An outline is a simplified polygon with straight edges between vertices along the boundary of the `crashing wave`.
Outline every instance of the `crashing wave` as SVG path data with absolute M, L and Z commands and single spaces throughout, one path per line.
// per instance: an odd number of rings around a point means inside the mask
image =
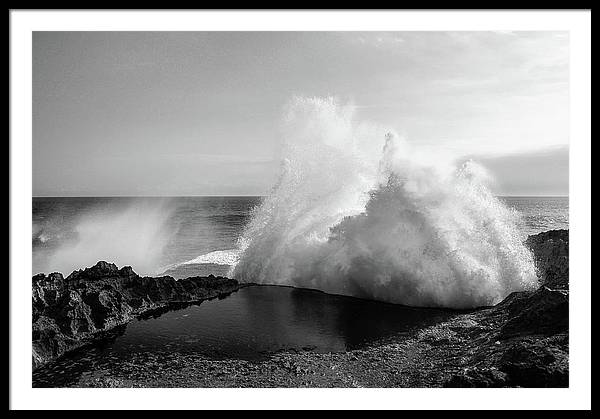
M 285 136 L 284 157 L 281 174 L 271 193 L 253 213 L 252 219 L 240 240 L 241 254 L 231 273 L 238 280 L 261 283 L 281 284 L 320 289 L 324 291 L 416 306 L 435 306 L 465 308 L 495 304 L 514 291 L 533 289 L 538 285 L 532 255 L 522 243 L 523 238 L 518 228 L 519 216 L 494 197 L 487 186 L 489 179 L 484 169 L 473 162 L 468 162 L 459 167 L 437 155 L 418 152 L 393 133 L 387 134 L 379 128 L 355 122 L 351 106 L 341 106 L 335 99 L 297 98 L 288 107 L 284 127 Z

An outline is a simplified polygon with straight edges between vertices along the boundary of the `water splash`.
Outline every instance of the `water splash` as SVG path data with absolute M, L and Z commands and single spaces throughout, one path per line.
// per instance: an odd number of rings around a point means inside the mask
M 333 98 L 295 98 L 287 108 L 284 120 L 284 157 L 280 178 L 261 206 L 255 209 L 240 241 L 242 255 L 230 274 L 241 281 L 290 285 L 320 289 L 324 291 L 416 306 L 437 306 L 463 308 L 495 304 L 513 291 L 533 289 L 537 284 L 532 256 L 522 243 L 523 238 L 517 229 L 518 215 L 495 198 L 486 185 L 490 181 L 484 169 L 471 161 L 457 168 L 453 162 L 437 155 L 417 151 L 395 134 L 354 120 L 352 106 L 342 106 Z
M 104 207 L 92 209 L 81 217 L 73 228 L 73 239 L 60 245 L 48 260 L 47 272 L 61 272 L 66 275 L 77 269 L 94 265 L 99 260 L 108 260 L 119 266 L 132 266 L 135 271 L 144 275 L 150 275 L 156 273 L 164 248 L 176 233 L 168 222 L 174 210 L 174 204 L 169 198 L 158 200 L 135 199 L 125 207 Z
M 209 264 L 227 266 L 233 266 L 239 261 L 240 249 L 228 249 L 226 250 L 220 250 L 214 251 L 200 255 L 198 257 L 182 262 L 175 263 L 167 265 L 157 270 L 157 274 L 163 274 L 183 266 L 190 265 L 205 264 Z

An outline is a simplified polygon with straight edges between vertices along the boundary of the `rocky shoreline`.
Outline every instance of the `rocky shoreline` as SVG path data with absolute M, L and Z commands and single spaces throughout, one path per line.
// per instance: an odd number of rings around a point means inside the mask
M 132 358 L 130 372 L 97 371 L 77 382 L 77 387 L 567 387 L 569 382 L 568 313 L 568 230 L 555 230 L 531 236 L 526 241 L 534 255 L 542 286 L 534 292 L 514 292 L 496 306 L 465 312 L 457 312 L 444 321 L 417 331 L 409 336 L 393 337 L 361 349 L 338 353 L 321 354 L 308 351 L 280 352 L 259 363 L 235 359 L 216 360 L 197 354 L 169 354 L 159 359 Z M 114 265 L 101 262 L 92 268 L 75 272 L 66 278 L 59 274 L 39 275 L 33 278 L 33 318 L 34 368 L 83 345 L 93 342 L 111 330 L 137 317 L 167 310 L 173 305 L 181 305 L 229 294 L 246 285 L 230 279 L 217 277 L 191 278 L 176 281 L 169 277 L 154 278 L 140 277 L 127 267 L 119 269 Z
M 118 269 L 116 265 L 102 261 L 92 267 L 74 272 L 65 278 L 59 273 L 53 273 L 49 275 L 39 274 L 32 277 L 32 339 L 33 347 L 32 360 L 33 370 L 71 351 L 104 338 L 114 329 L 142 316 L 166 311 L 173 307 L 195 303 L 205 300 L 225 296 L 249 284 L 241 284 L 232 279 L 211 276 L 207 277 L 192 277 L 180 280 L 176 280 L 169 276 L 157 277 L 140 277 L 129 266 Z

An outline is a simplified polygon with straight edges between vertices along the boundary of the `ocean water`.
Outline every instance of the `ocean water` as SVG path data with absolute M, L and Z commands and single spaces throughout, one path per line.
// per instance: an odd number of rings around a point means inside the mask
M 318 291 L 277 286 L 246 287 L 221 300 L 211 300 L 179 310 L 171 311 L 154 318 L 135 320 L 119 330 L 116 336 L 84 350 L 73 353 L 33 372 L 33 387 L 52 387 L 77 386 L 79 379 L 94 372 L 102 371 L 126 379 L 141 373 L 144 368 L 154 369 L 156 364 L 164 365 L 166 360 L 183 355 L 198 355 L 211 359 L 242 359 L 253 362 L 259 361 L 278 351 L 309 351 L 318 353 L 341 352 L 362 347 L 391 336 L 407 336 L 415 330 L 447 319 L 456 313 L 446 310 L 409 308 L 402 306 L 327 294 Z M 147 359 L 153 366 L 147 367 Z
M 91 266 L 99 260 L 114 262 L 119 266 L 130 265 L 140 274 L 149 275 L 167 274 L 177 278 L 198 275 L 227 275 L 232 264 L 236 262 L 239 255 L 238 240 L 251 217 L 251 210 L 261 203 L 262 197 L 192 197 L 158 198 L 103 197 L 83 198 L 45 198 L 33 198 L 32 231 L 33 264 L 32 274 L 40 273 L 61 272 L 66 275 L 74 270 Z M 521 229 L 524 236 L 552 229 L 569 229 L 569 206 L 568 197 L 501 197 L 502 202 L 520 213 Z
M 313 290 L 279 286 L 246 287 L 221 300 L 207 301 L 153 318 L 135 320 L 117 331 L 113 338 L 61 358 L 35 371 L 32 378 L 34 387 L 78 386 L 79 380 L 99 371 L 127 379 L 143 373 L 142 369 L 165 364 L 181 355 L 192 354 L 213 359 L 236 358 L 257 361 L 277 351 L 339 352 L 361 347 L 390 337 L 407 336 L 415 330 L 444 320 L 455 312 L 445 309 L 417 308 L 325 293 Z M 226 275 L 239 256 L 239 240 L 252 217 L 252 209 L 261 204 L 262 197 L 187 197 L 177 198 L 33 198 L 33 273 L 60 271 L 67 274 L 74 270 L 92 265 L 99 260 L 111 261 L 119 266 L 130 265 L 140 274 L 168 274 L 178 278 L 194 275 Z M 503 197 L 502 201 L 520 214 L 522 236 L 557 228 L 568 228 L 568 198 L 542 197 Z
M 500 199 L 507 205 L 519 212 L 521 216 L 522 228 L 525 235 L 536 234 L 545 231 L 556 229 L 569 229 L 569 201 L 568 197 L 501 197 Z
M 260 197 L 188 197 L 166 198 L 87 197 L 83 198 L 34 198 L 32 239 L 33 253 L 33 273 L 58 271 L 64 274 L 95 264 L 99 259 L 116 263 L 119 267 L 130 264 L 138 274 L 149 275 L 168 274 L 178 278 L 196 275 L 225 275 L 229 269 L 228 263 L 234 260 L 238 237 L 249 218 L 251 209 L 260 203 Z

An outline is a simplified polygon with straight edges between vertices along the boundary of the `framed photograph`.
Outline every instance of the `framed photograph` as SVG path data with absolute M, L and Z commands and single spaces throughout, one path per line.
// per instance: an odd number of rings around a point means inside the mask
M 15 11 L 10 12 L 10 210 L 11 407 L 21 409 L 187 408 L 265 409 L 590 408 L 590 276 L 591 11 L 120 11 Z

